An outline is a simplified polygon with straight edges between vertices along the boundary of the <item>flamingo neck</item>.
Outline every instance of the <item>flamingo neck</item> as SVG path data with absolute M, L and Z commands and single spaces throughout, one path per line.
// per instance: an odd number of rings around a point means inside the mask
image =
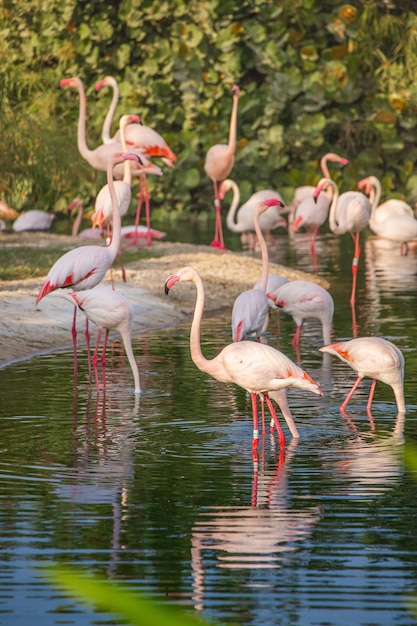
M 323 156 L 320 161 L 320 166 L 322 173 L 322 177 L 330 179 L 330 175 L 327 163 L 330 159 L 330 157 L 329 153 L 324 155 Z
M 399 382 L 399 384 L 393 386 L 393 389 L 399 413 L 405 413 L 406 411 L 404 392 L 403 384 Z
M 78 235 L 79 229 L 82 221 L 83 215 L 83 205 L 81 201 L 79 202 L 77 214 L 72 227 L 72 236 L 75 237 Z
M 375 210 L 379 204 L 380 199 L 381 195 L 381 184 L 378 178 L 374 176 L 370 176 L 368 180 L 370 185 L 369 199 L 371 203 L 371 219 L 374 218 Z
M 338 188 L 335 182 L 328 178 L 326 182 L 326 191 L 330 186 L 331 192 L 331 202 L 329 212 L 329 226 L 332 232 L 336 232 L 338 228 L 338 224 L 336 220 L 336 208 L 338 201 L 339 197 L 339 193 Z
M 236 213 L 240 200 L 240 192 L 238 186 L 234 181 L 230 181 L 230 185 L 233 192 L 233 199 L 227 214 L 226 219 L 226 223 L 228 228 L 233 232 L 240 232 L 243 230 L 239 226 L 239 224 L 235 222 L 235 217 Z
M 264 206 L 260 209 L 256 209 L 255 213 L 254 222 L 255 232 L 257 236 L 261 250 L 262 266 L 262 270 L 258 288 L 262 290 L 266 293 L 266 289 L 267 285 L 269 269 L 269 257 L 266 242 L 259 224 L 259 219 L 260 213 L 264 212 L 268 208 Z
M 233 101 L 232 110 L 229 129 L 229 137 L 228 146 L 230 152 L 234 153 L 236 148 L 236 138 L 237 120 L 238 102 L 239 98 L 239 94 L 235 94 L 233 97 Z
M 77 89 L 79 96 L 79 113 L 77 131 L 77 143 L 78 149 L 82 157 L 83 157 L 88 163 L 92 152 L 89 148 L 87 144 L 86 135 L 86 97 L 83 85 L 80 81 L 77 87 Z
M 123 333 L 122 338 L 126 354 L 133 374 L 135 387 L 135 393 L 141 393 L 140 377 L 138 368 L 135 357 L 133 352 L 130 333 Z
M 123 173 L 123 181 L 131 187 L 132 179 L 132 169 L 131 164 L 129 160 L 125 160 L 123 166 L 124 168 Z M 126 124 L 122 117 L 122 119 L 119 126 L 120 130 L 120 136 L 122 147 L 123 152 L 128 152 L 126 141 L 125 132 L 125 128 Z
M 113 140 L 111 136 L 111 128 L 114 117 L 118 103 L 119 97 L 119 91 L 118 86 L 116 80 L 112 79 L 109 86 L 111 86 L 113 90 L 113 94 L 110 106 L 106 115 L 102 128 L 102 133 L 101 135 L 103 143 L 106 144 L 111 143 Z M 130 164 L 125 162 L 125 169 L 127 165 L 130 170 Z M 124 146 L 122 151 L 126 151 Z
M 194 273 L 193 282 L 195 283 L 197 291 L 197 295 L 193 318 L 190 333 L 190 349 L 191 357 L 196 366 L 201 370 L 209 373 L 210 369 L 211 360 L 205 358 L 201 349 L 201 324 L 204 308 L 204 302 L 205 300 L 203 283 L 201 277 L 196 273 Z
M 121 239 L 121 218 L 118 206 L 118 202 L 114 184 L 113 173 L 114 163 L 110 159 L 107 169 L 107 181 L 110 194 L 112 211 L 112 234 L 111 241 L 108 248 L 114 259 L 115 259 L 120 247 Z

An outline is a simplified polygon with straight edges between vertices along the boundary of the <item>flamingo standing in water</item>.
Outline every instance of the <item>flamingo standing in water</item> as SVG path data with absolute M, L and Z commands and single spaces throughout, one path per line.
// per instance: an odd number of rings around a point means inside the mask
M 361 250 L 360 245 L 360 233 L 368 224 L 372 209 L 372 204 L 368 198 L 364 193 L 357 191 L 349 191 L 339 195 L 338 187 L 334 181 L 324 177 L 320 181 L 314 193 L 315 200 L 319 196 L 321 192 L 331 189 L 332 197 L 329 214 L 329 225 L 332 232 L 338 234 L 350 233 L 355 244 L 353 261 L 352 262 L 352 287 L 350 299 L 350 303 L 353 309 L 355 302 L 357 274 L 359 259 Z
M 110 158 L 107 169 L 107 179 L 112 201 L 112 238 L 110 244 L 106 246 L 90 245 L 78 247 L 67 252 L 56 261 L 49 271 L 45 281 L 38 294 L 36 301 L 36 306 L 43 297 L 56 290 L 70 288 L 75 291 L 86 290 L 98 285 L 112 265 L 119 250 L 121 238 L 121 220 L 118 210 L 117 200 L 113 182 L 113 168 L 126 160 L 139 160 L 139 156 L 129 153 L 116 153 Z M 76 341 L 76 317 L 77 307 L 74 307 L 74 313 L 72 329 L 74 352 L 74 372 L 77 376 Z M 86 324 L 86 333 L 87 347 L 89 347 L 88 318 Z
M 398 411 L 404 414 L 406 410 L 404 396 L 404 358 L 402 353 L 391 341 L 378 337 L 363 337 L 345 341 L 338 342 L 320 348 L 320 351 L 335 355 L 342 361 L 350 366 L 359 375 L 339 410 L 344 413 L 349 402 L 361 381 L 365 377 L 371 378 L 372 382 L 366 408 L 368 413 L 370 413 L 376 382 L 380 381 L 392 387 L 395 397 Z
M 241 341 L 231 343 L 224 347 L 221 352 L 211 359 L 205 358 L 202 352 L 200 339 L 202 318 L 204 307 L 204 287 L 201 277 L 197 271 L 191 267 L 185 267 L 168 277 L 165 283 L 165 290 L 167 294 L 177 282 L 191 282 L 196 285 L 197 295 L 193 319 L 190 334 L 190 347 L 191 357 L 198 369 L 208 374 L 220 382 L 227 383 L 234 383 L 246 390 L 251 396 L 253 417 L 253 435 L 252 448 L 256 451 L 259 436 L 258 425 L 257 397 L 265 398 L 279 435 L 280 446 L 284 446 L 285 438 L 268 392 L 280 392 L 274 398 L 279 405 L 285 419 L 291 423 L 293 419 L 286 400 L 285 390 L 289 387 L 303 389 L 321 395 L 322 393 L 319 387 L 308 374 L 285 355 L 271 346 L 252 341 Z
M 329 343 L 331 340 L 331 331 L 334 309 L 334 302 L 332 297 L 328 291 L 318 284 L 305 280 L 295 280 L 287 282 L 277 289 L 275 293 L 275 305 L 281 310 L 291 315 L 296 325 L 296 331 L 292 343 L 294 348 L 298 347 L 300 340 L 302 326 L 305 319 L 312 318 L 318 319 L 321 323 L 324 343 Z
M 138 122 L 126 128 L 125 133 L 127 145 L 129 149 L 138 150 L 148 158 L 157 157 L 163 159 L 161 160 L 172 168 L 177 158 L 175 154 L 160 134 L 149 126 L 142 125 L 138 119 Z M 96 84 L 96 90 L 98 91 L 107 86 L 112 88 L 113 92 L 112 100 L 102 128 L 102 140 L 104 144 L 120 141 L 120 135 L 119 130 L 112 138 L 111 133 L 111 126 L 119 99 L 119 91 L 117 82 L 115 78 L 111 76 L 107 76 Z M 148 230 L 147 245 L 151 243 L 152 238 L 151 231 L 150 197 L 146 174 L 140 174 L 140 187 L 135 222 L 135 226 L 139 225 L 141 209 L 144 200 L 145 201 L 146 225 Z M 140 237 L 139 233 L 133 243 Z
M 204 169 L 207 175 L 213 182 L 215 211 L 216 211 L 215 234 L 211 246 L 219 248 L 221 250 L 225 250 L 221 215 L 221 206 L 218 187 L 218 183 L 227 178 L 232 170 L 234 163 L 236 144 L 237 111 L 240 92 L 239 87 L 235 85 L 232 89 L 233 99 L 232 111 L 230 120 L 228 144 L 215 144 L 208 150 L 205 160 Z
M 374 176 L 370 176 L 359 181 L 358 186 L 359 190 L 365 188 L 373 207 L 369 221 L 369 226 L 376 235 L 387 240 L 399 243 L 402 254 L 407 254 L 408 250 L 408 243 L 412 241 L 417 241 L 417 221 L 411 206 L 405 202 L 399 199 L 390 199 L 381 204 L 378 204 L 381 196 L 381 182 Z
M 259 203 L 255 209 L 254 222 L 255 232 L 258 238 L 261 249 L 262 261 L 262 270 L 260 279 L 257 284 L 257 287 L 240 293 L 233 304 L 231 320 L 233 341 L 240 341 L 249 336 L 255 335 L 258 340 L 265 331 L 268 325 L 269 319 L 269 302 L 266 295 L 269 267 L 269 263 L 267 246 L 259 224 L 261 214 L 267 211 L 269 207 L 276 206 L 283 206 L 282 202 L 276 198 L 272 198 Z
M 227 192 L 231 189 L 233 193 L 233 198 L 226 217 L 226 223 L 229 230 L 236 233 L 241 233 L 242 238 L 249 233 L 253 235 L 254 223 L 254 216 L 257 205 L 264 200 L 274 198 L 280 201 L 281 205 L 271 205 L 268 210 L 261 214 L 259 218 L 259 225 L 262 232 L 266 236 L 270 235 L 271 231 L 279 227 L 287 228 L 287 224 L 282 215 L 285 211 L 279 208 L 284 206 L 284 202 L 282 197 L 278 192 L 268 189 L 260 190 L 252 194 L 248 200 L 238 209 L 240 198 L 239 188 L 236 182 L 230 179 L 224 179 L 220 186 L 219 193 L 219 197 L 222 202 Z M 254 250 L 255 246 L 256 237 L 253 237 L 250 248 Z
M 83 311 L 87 319 L 98 325 L 98 331 L 95 349 L 92 361 L 94 366 L 97 390 L 99 392 L 98 357 L 98 353 L 101 341 L 102 330 L 105 330 L 101 359 L 103 378 L 103 392 L 106 392 L 106 381 L 105 372 L 107 343 L 110 330 L 120 332 L 127 357 L 133 374 L 135 386 L 135 393 L 141 393 L 140 378 L 138 368 L 132 348 L 132 330 L 134 315 L 133 307 L 129 300 L 121 293 L 113 289 L 102 287 L 98 287 L 78 292 L 72 291 L 61 294 Z

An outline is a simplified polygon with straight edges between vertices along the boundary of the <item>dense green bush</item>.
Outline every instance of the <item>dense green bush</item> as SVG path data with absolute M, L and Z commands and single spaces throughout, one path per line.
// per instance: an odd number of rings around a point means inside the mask
M 95 172 L 79 157 L 76 146 L 77 93 L 57 87 L 61 78 L 78 75 L 84 82 L 88 98 L 88 141 L 91 148 L 99 144 L 101 127 L 111 96 L 108 89 L 96 94 L 94 84 L 108 73 L 118 78 L 122 98 L 116 115 L 137 112 L 145 123 L 160 131 L 179 158 L 174 170 L 166 171 L 162 179 L 151 181 L 154 207 L 166 211 L 198 211 L 212 208 L 212 190 L 203 168 L 205 153 L 212 144 L 227 141 L 231 106 L 231 86 L 237 82 L 241 89 L 238 118 L 238 146 L 233 177 L 240 183 L 243 198 L 259 187 L 276 187 L 290 200 L 294 186 L 318 181 L 320 156 L 331 149 L 350 159 L 350 165 L 338 175 L 345 188 L 354 188 L 358 179 L 372 173 L 382 179 L 384 192 L 417 201 L 416 150 L 416 88 L 413 81 L 417 63 L 417 14 L 412 1 L 364 0 L 349 4 L 311 0 L 117 0 L 109 4 L 96 0 L 3 0 L 0 9 L 1 168 L 0 197 L 17 209 L 38 207 L 61 212 L 76 194 L 91 202 L 105 178 Z

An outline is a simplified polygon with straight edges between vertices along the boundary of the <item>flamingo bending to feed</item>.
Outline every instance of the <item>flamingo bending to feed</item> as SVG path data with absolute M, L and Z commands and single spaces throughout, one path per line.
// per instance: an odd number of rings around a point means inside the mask
M 138 122 L 127 127 L 125 131 L 126 142 L 129 150 L 138 150 L 148 158 L 156 157 L 161 158 L 163 162 L 172 168 L 177 158 L 175 154 L 160 134 L 149 126 L 142 125 L 138 119 Z M 111 76 L 107 76 L 96 84 L 96 90 L 98 91 L 107 86 L 112 88 L 113 92 L 112 100 L 102 128 L 102 140 L 104 144 L 121 141 L 120 132 L 119 130 L 112 138 L 111 133 L 111 126 L 119 99 L 119 91 L 117 82 L 115 78 Z M 145 172 L 140 176 L 140 188 L 135 223 L 138 227 L 139 224 L 141 209 L 143 201 L 145 201 L 146 222 L 148 231 L 151 230 L 150 207 L 150 195 Z M 147 244 L 151 244 L 152 234 L 149 232 L 147 238 Z M 141 236 L 138 233 L 136 240 Z
M 313 194 L 316 199 L 323 190 L 326 191 L 330 188 L 332 197 L 329 214 L 329 225 L 332 232 L 340 235 L 349 232 L 355 244 L 354 255 L 352 262 L 352 287 L 350 299 L 350 303 L 353 308 L 355 302 L 357 274 L 359 259 L 361 251 L 360 244 L 360 233 L 368 224 L 372 209 L 372 205 L 366 194 L 356 191 L 349 191 L 344 193 L 339 196 L 338 188 L 335 182 L 327 178 L 322 178 Z
M 92 361 L 94 366 L 97 390 L 99 390 L 98 361 L 98 354 L 103 328 L 105 333 L 101 358 L 103 377 L 103 390 L 105 393 L 106 387 L 105 372 L 107 343 L 110 330 L 118 332 L 121 336 L 127 357 L 133 374 L 135 386 L 135 393 L 141 393 L 140 378 L 138 368 L 132 348 L 132 330 L 134 315 L 133 307 L 129 300 L 121 293 L 113 289 L 102 287 L 98 287 L 78 292 L 72 291 L 62 293 L 72 304 L 82 310 L 88 320 L 98 325 L 98 331 L 95 349 Z
M 233 341 L 240 341 L 249 336 L 255 335 L 258 340 L 267 328 L 269 320 L 269 302 L 266 294 L 269 266 L 268 252 L 266 243 L 259 224 L 261 214 L 267 211 L 269 207 L 278 206 L 283 206 L 282 202 L 275 198 L 271 198 L 259 203 L 255 209 L 254 222 L 255 232 L 258 238 L 261 249 L 262 261 L 262 270 L 260 279 L 257 284 L 257 287 L 240 293 L 233 304 L 231 319 L 232 333 Z
M 20 214 L 13 223 L 12 228 L 14 232 L 33 231 L 46 231 L 50 229 L 53 221 L 56 217 L 54 214 L 41 210 L 34 209 Z
M 280 337 L 280 314 L 279 309 L 276 305 L 276 293 L 279 288 L 284 284 L 288 282 L 287 278 L 283 276 L 275 274 L 268 274 L 267 284 L 266 289 L 266 294 L 268 302 L 270 308 L 277 312 L 277 336 Z M 259 280 L 254 284 L 254 289 L 259 289 L 261 286 L 261 280 Z
M 334 302 L 332 297 L 328 291 L 318 284 L 305 280 L 294 280 L 284 284 L 275 291 L 275 306 L 281 310 L 291 315 L 296 325 L 296 331 L 292 343 L 293 347 L 298 347 L 300 340 L 302 325 L 305 319 L 312 318 L 318 319 L 321 323 L 324 343 L 329 343 L 331 340 L 331 332 L 334 309 Z
M 238 208 L 240 200 L 240 193 L 239 188 L 236 182 L 230 179 L 225 179 L 221 184 L 219 190 L 219 197 L 222 201 L 227 193 L 231 188 L 233 192 L 233 198 L 226 217 L 226 225 L 231 232 L 244 234 L 249 233 L 253 234 L 254 226 L 254 216 L 257 205 L 261 202 L 268 199 L 274 198 L 280 201 L 282 205 L 272 205 L 259 217 L 259 225 L 261 230 L 266 236 L 270 235 L 271 231 L 279 227 L 287 228 L 287 223 L 281 215 L 289 210 L 284 211 L 279 208 L 284 206 L 284 202 L 281 195 L 277 192 L 269 189 L 260 190 L 252 194 L 248 200 Z M 255 246 L 254 240 L 250 246 L 253 250 Z
M 115 153 L 109 161 L 107 171 L 107 179 L 112 201 L 112 238 L 110 244 L 106 246 L 90 245 L 78 247 L 67 252 L 56 261 L 49 271 L 45 281 L 38 294 L 36 301 L 36 306 L 43 297 L 56 290 L 70 288 L 75 291 L 90 289 L 100 283 L 103 278 L 112 265 L 119 250 L 121 238 L 121 220 L 117 206 L 117 201 L 113 181 L 113 169 L 116 164 L 123 163 L 126 159 L 139 161 L 139 156 L 128 153 Z M 74 307 L 74 313 L 72 331 L 74 350 L 74 371 L 76 376 L 77 371 L 76 348 L 76 315 L 77 307 Z M 88 322 L 86 320 L 86 334 L 87 346 L 89 345 Z
M 259 435 L 258 426 L 257 396 L 265 398 L 278 432 L 281 447 L 285 444 L 285 438 L 268 393 L 278 391 L 274 398 L 279 405 L 285 419 L 291 423 L 293 419 L 284 395 L 286 388 L 292 387 L 306 390 L 322 396 L 322 391 L 309 375 L 285 355 L 271 346 L 252 341 L 241 341 L 231 343 L 224 347 L 221 352 L 211 359 L 205 358 L 202 352 L 200 339 L 202 318 L 204 307 L 204 287 L 201 277 L 197 271 L 191 267 L 185 267 L 168 277 L 165 283 L 165 290 L 167 294 L 177 282 L 191 282 L 196 285 L 197 296 L 190 334 L 190 347 L 191 357 L 198 369 L 208 374 L 220 382 L 227 383 L 234 383 L 246 390 L 251 395 L 253 416 L 253 449 L 256 450 Z
M 399 413 L 406 413 L 404 394 L 404 358 L 402 353 L 391 341 L 378 337 L 363 337 L 335 343 L 322 347 L 320 351 L 335 355 L 342 361 L 350 366 L 358 375 L 354 384 L 340 408 L 340 412 L 345 412 L 347 406 L 362 379 L 367 376 L 373 380 L 371 386 L 366 408 L 368 413 L 370 412 L 377 380 L 392 387 Z
M 79 97 L 79 113 L 77 129 L 77 144 L 80 155 L 94 170 L 106 172 L 108 163 L 113 154 L 122 153 L 123 150 L 121 142 L 112 142 L 108 144 L 102 144 L 93 150 L 88 147 L 86 136 L 86 97 L 83 82 L 77 77 L 71 78 L 60 80 L 60 87 L 70 87 L 77 90 Z M 139 176 L 145 172 L 158 175 L 162 175 L 161 169 L 149 161 L 144 154 L 136 150 L 129 151 L 140 156 L 140 166 L 132 160 L 132 175 Z M 124 173 L 124 169 L 121 162 L 114 167 L 114 174 L 115 178 L 122 178 Z
M 218 183 L 227 178 L 232 170 L 234 163 L 236 144 L 237 111 L 240 92 L 239 87 L 235 85 L 232 89 L 233 99 L 232 109 L 229 128 L 229 135 L 228 144 L 215 144 L 208 150 L 205 160 L 204 169 L 207 175 L 213 182 L 215 211 L 216 211 L 215 234 L 211 246 L 219 248 L 221 250 L 225 250 L 221 215 L 221 206 L 218 187 Z
M 417 241 L 417 221 L 410 205 L 399 199 L 390 199 L 381 204 L 378 204 L 381 194 L 381 182 L 374 176 L 370 176 L 359 181 L 358 185 L 359 189 L 365 188 L 373 207 L 369 221 L 369 226 L 376 235 L 387 240 L 399 243 L 401 247 L 401 253 L 408 253 L 408 243 L 412 241 Z

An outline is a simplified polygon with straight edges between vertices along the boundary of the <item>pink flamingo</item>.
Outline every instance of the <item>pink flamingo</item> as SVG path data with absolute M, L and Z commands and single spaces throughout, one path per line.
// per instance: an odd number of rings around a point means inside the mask
M 260 227 L 260 215 L 267 211 L 269 207 L 278 206 L 283 206 L 282 202 L 276 198 L 272 198 L 259 203 L 255 209 L 254 220 L 254 228 L 260 244 L 262 260 L 262 270 L 260 279 L 257 287 L 240 293 L 233 304 L 231 319 L 232 333 L 233 341 L 240 341 L 249 336 L 255 335 L 258 340 L 265 331 L 268 325 L 269 319 L 269 303 L 266 294 L 266 290 L 268 278 L 269 263 L 267 246 Z
M 50 229 L 53 222 L 57 215 L 41 210 L 34 209 L 20 214 L 13 223 L 12 228 L 14 232 L 33 231 L 46 231 Z
M 102 287 L 98 287 L 78 292 L 72 291 L 61 294 L 83 311 L 87 319 L 98 326 L 98 331 L 95 349 L 92 361 L 94 366 L 97 390 L 99 392 L 98 355 L 101 339 L 102 329 L 105 333 L 101 358 L 103 377 L 103 391 L 105 394 L 106 388 L 105 372 L 107 343 L 110 330 L 118 332 L 121 336 L 127 357 L 133 374 L 135 386 L 135 393 L 141 393 L 140 378 L 138 368 L 132 348 L 132 330 L 134 315 L 134 311 L 131 303 L 123 294 L 113 289 Z
M 67 252 L 57 260 L 50 270 L 43 285 L 40 290 L 36 299 L 36 306 L 41 299 L 53 291 L 60 289 L 70 288 L 75 291 L 90 289 L 100 283 L 103 278 L 112 265 L 119 250 L 121 238 L 121 219 L 117 207 L 117 200 L 113 183 L 113 169 L 116 164 L 122 163 L 126 160 L 138 160 L 138 156 L 133 154 L 115 153 L 109 161 L 107 171 L 107 178 L 112 200 L 112 238 L 110 244 L 104 247 L 96 245 L 90 245 L 78 247 Z M 72 331 L 74 350 L 74 372 L 77 376 L 76 343 L 76 306 L 74 312 Z M 86 323 L 86 334 L 87 346 L 89 346 L 88 323 Z
M 79 97 L 79 115 L 77 129 L 77 144 L 79 152 L 83 159 L 87 161 L 94 170 L 106 172 L 108 163 L 113 154 L 123 152 L 123 150 L 121 142 L 113 142 L 109 144 L 102 144 L 93 150 L 89 149 L 86 139 L 86 98 L 83 83 L 77 76 L 72 78 L 64 79 L 60 81 L 60 87 L 70 87 L 77 90 Z M 162 171 L 156 166 L 148 161 L 144 155 L 132 149 L 131 153 L 137 154 L 140 158 L 141 165 L 133 161 L 132 170 L 133 175 L 139 175 L 144 172 L 162 175 Z M 122 178 L 124 171 L 122 164 L 116 164 L 113 175 L 117 178 Z
M 227 178 L 232 170 L 234 163 L 236 144 L 237 110 L 240 91 L 236 85 L 232 87 L 233 100 L 232 111 L 230 120 L 228 144 L 215 144 L 207 152 L 205 160 L 204 169 L 207 175 L 213 182 L 215 211 L 216 211 L 215 234 L 211 246 L 219 248 L 221 250 L 225 250 L 221 215 L 221 207 L 218 187 L 218 183 Z
M 335 355 L 342 361 L 350 366 L 358 375 L 354 384 L 340 408 L 340 412 L 345 412 L 347 406 L 362 379 L 367 376 L 373 380 L 371 386 L 366 408 L 368 413 L 370 413 L 376 382 L 380 381 L 392 387 L 399 413 L 405 413 L 406 410 L 404 396 L 404 358 L 402 353 L 391 341 L 378 337 L 362 337 L 346 341 L 337 342 L 320 348 L 320 351 Z
M 177 158 L 175 154 L 160 134 L 149 126 L 142 125 L 138 119 L 138 122 L 127 127 L 125 132 L 127 145 L 129 149 L 138 150 L 147 157 L 160 157 L 168 166 L 173 167 Z M 111 87 L 113 91 L 113 95 L 111 103 L 102 128 L 102 140 L 104 144 L 120 141 L 120 133 L 119 131 L 111 138 L 111 126 L 119 99 L 119 91 L 117 82 L 115 78 L 111 76 L 107 76 L 96 84 L 96 90 L 99 91 L 106 86 Z M 142 204 L 145 200 L 146 222 L 148 230 L 151 231 L 150 208 L 150 197 L 146 174 L 140 175 L 140 189 L 135 224 L 139 224 Z M 147 245 L 151 244 L 152 236 L 149 231 L 147 238 Z
M 275 293 L 275 305 L 281 310 L 291 315 L 296 325 L 296 331 L 292 343 L 294 349 L 299 345 L 302 326 L 305 319 L 313 318 L 318 319 L 321 323 L 324 343 L 329 343 L 331 340 L 331 332 L 334 309 L 334 302 L 332 297 L 328 291 L 319 285 L 310 281 L 304 280 L 296 280 L 287 282 L 277 289 Z
M 381 194 L 381 182 L 374 176 L 370 176 L 359 181 L 358 186 L 359 190 L 365 188 L 372 204 L 372 210 L 369 222 L 369 226 L 376 235 L 387 240 L 399 243 L 401 247 L 401 253 L 408 253 L 408 243 L 417 240 L 417 221 L 411 206 L 402 200 L 392 198 L 378 205 Z
M 372 204 L 366 195 L 357 191 L 349 191 L 344 193 L 339 196 L 338 188 L 335 182 L 327 178 L 322 178 L 313 194 L 316 199 L 322 191 L 326 191 L 331 187 L 332 198 L 329 215 L 329 225 L 332 232 L 339 235 L 349 232 L 355 244 L 354 255 L 352 263 L 352 287 L 350 299 L 350 303 L 353 308 L 355 301 L 357 274 L 359 259 L 361 251 L 360 244 L 360 233 L 368 224 L 372 209 Z
M 288 282 L 287 278 L 283 276 L 275 274 L 268 274 L 267 284 L 266 289 L 266 295 L 268 300 L 269 308 L 275 310 L 277 314 L 277 336 L 280 337 L 280 313 L 279 309 L 276 305 L 276 294 L 279 288 L 284 284 Z M 254 289 L 259 289 L 261 286 L 261 280 L 259 280 L 254 284 Z
M 279 227 L 287 228 L 287 224 L 282 215 L 285 211 L 280 209 L 284 204 L 282 197 L 278 192 L 268 189 L 260 190 L 252 194 L 248 200 L 238 208 L 240 200 L 240 195 L 239 188 L 236 182 L 230 179 L 226 179 L 222 181 L 219 190 L 219 198 L 222 201 L 229 190 L 233 190 L 233 198 L 226 217 L 226 223 L 229 230 L 233 232 L 242 234 L 253 233 L 254 225 L 254 217 L 256 206 L 261 202 L 268 199 L 274 198 L 280 201 L 281 205 L 271 205 L 268 210 L 261 214 L 259 218 L 259 225 L 261 230 L 266 236 L 270 235 L 271 231 Z M 254 236 L 251 249 L 255 249 L 255 242 L 256 238 Z
M 76 210 L 76 215 L 72 227 L 72 231 L 71 233 L 73 237 L 89 238 L 96 239 L 103 239 L 107 236 L 104 230 L 100 230 L 97 228 L 86 228 L 81 231 L 79 230 L 83 219 L 84 213 L 84 207 L 82 199 L 77 197 L 70 203 L 67 209 L 69 214 Z
M 252 341 L 241 341 L 228 344 L 212 359 L 205 358 L 202 352 L 200 339 L 202 318 L 204 307 L 204 287 L 201 277 L 197 271 L 191 267 L 185 267 L 168 277 L 165 283 L 165 290 L 167 294 L 177 282 L 191 282 L 196 285 L 197 295 L 190 335 L 190 347 L 191 357 L 198 369 L 208 374 L 220 382 L 227 383 L 234 383 L 246 390 L 251 395 L 253 418 L 253 435 L 252 448 L 256 451 L 259 436 L 258 425 L 257 396 L 265 398 L 278 432 L 280 445 L 284 447 L 285 437 L 281 428 L 274 408 L 270 399 L 269 392 L 277 391 L 275 399 L 278 403 L 285 418 L 291 423 L 293 418 L 283 395 L 288 387 L 303 389 L 322 396 L 322 392 L 319 387 L 308 374 L 285 355 L 271 346 Z

